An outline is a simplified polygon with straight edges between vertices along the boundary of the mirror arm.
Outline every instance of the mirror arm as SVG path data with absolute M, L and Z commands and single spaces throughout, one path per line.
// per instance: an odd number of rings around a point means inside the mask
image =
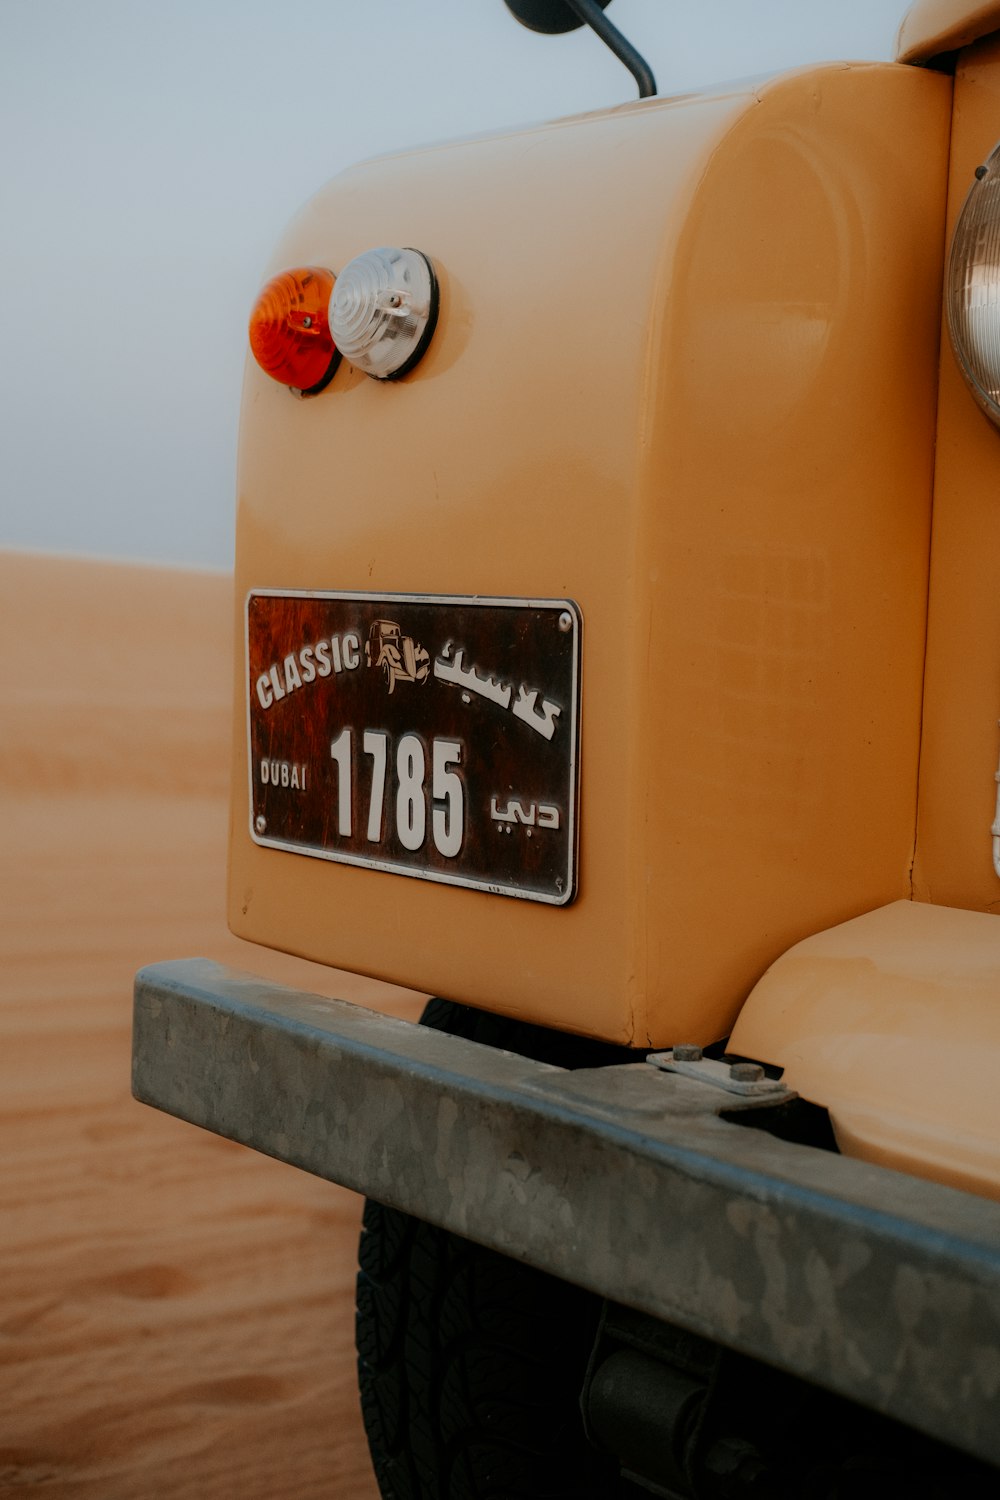
M 638 86 L 640 99 L 656 96 L 657 90 L 654 75 L 643 57 L 608 19 L 596 0 L 564 0 L 568 7 L 586 24 L 590 26 L 605 44 L 632 74 Z

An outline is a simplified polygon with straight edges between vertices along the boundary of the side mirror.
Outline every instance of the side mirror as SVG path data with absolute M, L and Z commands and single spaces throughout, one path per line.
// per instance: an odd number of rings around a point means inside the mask
M 504 0 L 509 10 L 522 25 L 536 32 L 547 34 L 561 34 L 578 28 L 585 23 L 583 18 L 575 12 L 565 0 Z M 611 0 L 596 0 L 603 11 Z
M 547 34 L 566 33 L 587 23 L 636 79 L 640 98 L 653 97 L 657 91 L 654 76 L 646 61 L 608 19 L 603 13 L 610 0 L 505 0 L 508 9 L 521 24 L 534 31 Z

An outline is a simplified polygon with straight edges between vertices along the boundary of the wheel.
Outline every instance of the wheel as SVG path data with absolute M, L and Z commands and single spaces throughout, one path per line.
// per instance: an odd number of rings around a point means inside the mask
M 618 1495 L 618 1465 L 597 1452 L 586 1440 L 578 1402 L 601 1310 L 600 1298 L 371 1200 L 365 1206 L 357 1290 L 357 1348 L 362 1413 L 382 1500 L 605 1500 Z M 422 1022 L 552 1061 L 557 1050 L 576 1063 L 620 1060 L 624 1050 L 569 1038 L 432 1000 Z

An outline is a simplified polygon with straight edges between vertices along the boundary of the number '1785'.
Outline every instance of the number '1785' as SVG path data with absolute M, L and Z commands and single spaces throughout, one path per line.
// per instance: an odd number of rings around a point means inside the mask
M 430 829 L 434 847 L 445 857 L 454 858 L 462 847 L 464 827 L 464 785 L 456 768 L 461 762 L 461 745 L 457 740 L 435 739 L 431 742 L 430 790 L 431 794 Z M 395 746 L 395 835 L 406 850 L 417 851 L 423 846 L 427 833 L 427 768 L 424 744 L 417 735 L 404 734 Z M 362 739 L 362 754 L 370 760 L 369 774 L 364 777 L 368 794 L 366 839 L 371 843 L 382 843 L 387 781 L 391 752 L 391 740 L 385 732 L 365 730 Z M 338 834 L 345 839 L 353 836 L 354 775 L 353 730 L 346 728 L 330 744 L 330 754 L 337 768 Z

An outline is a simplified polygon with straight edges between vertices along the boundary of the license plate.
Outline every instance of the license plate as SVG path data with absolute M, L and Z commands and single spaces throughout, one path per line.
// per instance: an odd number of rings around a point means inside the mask
M 248 714 L 251 835 L 258 845 L 561 906 L 575 896 L 581 619 L 573 601 L 260 591 L 250 592 L 247 603 Z

